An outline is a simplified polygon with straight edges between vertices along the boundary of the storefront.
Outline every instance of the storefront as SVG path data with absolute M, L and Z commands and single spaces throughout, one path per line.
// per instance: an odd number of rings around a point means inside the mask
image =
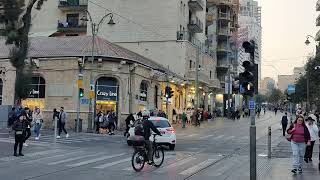
M 45 80 L 43 77 L 39 76 L 36 76 L 32 77 L 32 83 L 30 84 L 31 88 L 27 99 L 23 100 L 22 101 L 22 106 L 30 108 L 32 110 L 36 109 L 35 108 L 35 107 L 39 107 L 41 110 L 45 109 Z
M 0 79 L 0 105 L 2 105 L 3 93 L 3 82 L 1 78 Z
M 138 109 L 141 110 L 142 110 L 150 108 L 148 106 L 148 82 L 143 80 L 140 84 L 139 95 L 138 105 Z
M 119 99 L 118 94 L 119 96 L 119 87 L 118 82 L 115 78 L 109 77 L 102 77 L 98 79 L 96 83 L 96 111 L 97 113 L 101 111 L 106 114 L 108 111 L 112 111 L 117 112 L 118 108 L 118 103 Z

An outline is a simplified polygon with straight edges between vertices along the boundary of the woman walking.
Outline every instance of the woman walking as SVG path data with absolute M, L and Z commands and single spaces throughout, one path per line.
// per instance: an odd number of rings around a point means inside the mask
M 40 131 L 42 126 L 43 120 L 43 116 L 41 110 L 40 112 L 40 108 L 36 107 L 36 108 L 32 116 L 34 125 L 35 127 L 34 126 L 34 131 L 36 135 L 35 140 L 39 140 L 40 136 L 41 136 Z
M 23 143 L 25 138 L 26 124 L 27 120 L 26 119 L 26 114 L 27 113 L 23 112 L 18 116 L 18 118 L 13 125 L 13 129 L 15 132 L 15 137 L 14 152 L 14 156 L 25 156 L 22 153 Z M 19 144 L 19 154 L 17 154 L 17 150 Z
M 306 143 L 309 147 L 311 144 L 310 134 L 306 125 L 305 124 L 303 116 L 297 116 L 297 118 L 293 124 L 291 124 L 291 125 L 287 131 L 288 134 L 291 134 L 291 145 L 293 153 L 293 168 L 291 172 L 295 174 L 297 173 L 297 171 L 302 174 L 302 163 L 305 152 L 306 147 Z
M 304 158 L 305 162 L 307 163 L 312 160 L 313 149 L 316 139 L 317 141 L 319 130 L 315 122 L 317 118 L 316 117 L 316 116 L 312 114 L 308 117 L 306 125 L 309 131 L 311 139 L 311 145 L 309 146 L 307 146 Z

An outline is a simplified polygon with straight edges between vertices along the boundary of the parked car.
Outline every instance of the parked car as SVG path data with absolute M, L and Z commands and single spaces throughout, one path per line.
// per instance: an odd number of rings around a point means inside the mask
M 175 149 L 176 139 L 176 133 L 174 129 L 171 125 L 168 119 L 167 119 L 163 117 L 150 117 L 149 119 L 161 133 L 163 135 L 161 136 L 157 136 L 156 139 L 157 144 L 169 146 L 170 151 Z M 131 136 L 129 135 L 134 135 L 134 131 L 136 126 L 142 121 L 138 120 L 130 127 L 129 132 L 127 137 Z M 153 137 L 151 135 L 150 140 L 151 141 L 153 141 Z M 128 145 L 131 146 L 130 142 L 127 140 Z

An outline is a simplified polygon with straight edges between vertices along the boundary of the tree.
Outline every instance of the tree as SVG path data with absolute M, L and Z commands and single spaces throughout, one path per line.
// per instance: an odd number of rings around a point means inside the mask
M 39 10 L 40 10 L 45 0 L 29 0 L 27 4 L 25 4 L 24 0 L 3 0 L 4 14 L 4 18 L 1 18 L 0 23 L 5 23 L 5 29 L 4 34 L 6 37 L 6 44 L 10 45 L 10 52 L 9 56 L 11 64 L 16 68 L 15 98 L 17 104 L 21 104 L 21 99 L 25 99 L 29 93 L 30 87 L 29 85 L 31 81 L 32 67 L 32 63 L 26 63 L 28 53 L 29 43 L 29 39 L 28 35 L 31 27 L 31 14 L 34 7 Z
M 272 90 L 268 96 L 268 102 L 273 103 L 271 104 L 276 104 L 280 103 L 283 99 L 284 96 L 280 89 L 277 89 L 276 88 L 272 89 Z

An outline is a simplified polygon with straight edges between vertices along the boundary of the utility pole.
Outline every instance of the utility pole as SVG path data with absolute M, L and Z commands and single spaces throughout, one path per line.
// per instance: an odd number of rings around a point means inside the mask
M 170 86 L 169 81 L 169 68 L 170 68 L 168 64 L 167 66 L 166 81 L 166 90 L 168 86 L 169 87 Z M 168 101 L 169 97 L 167 93 L 165 93 L 166 101 L 166 112 L 167 118 L 169 118 L 168 103 Z

